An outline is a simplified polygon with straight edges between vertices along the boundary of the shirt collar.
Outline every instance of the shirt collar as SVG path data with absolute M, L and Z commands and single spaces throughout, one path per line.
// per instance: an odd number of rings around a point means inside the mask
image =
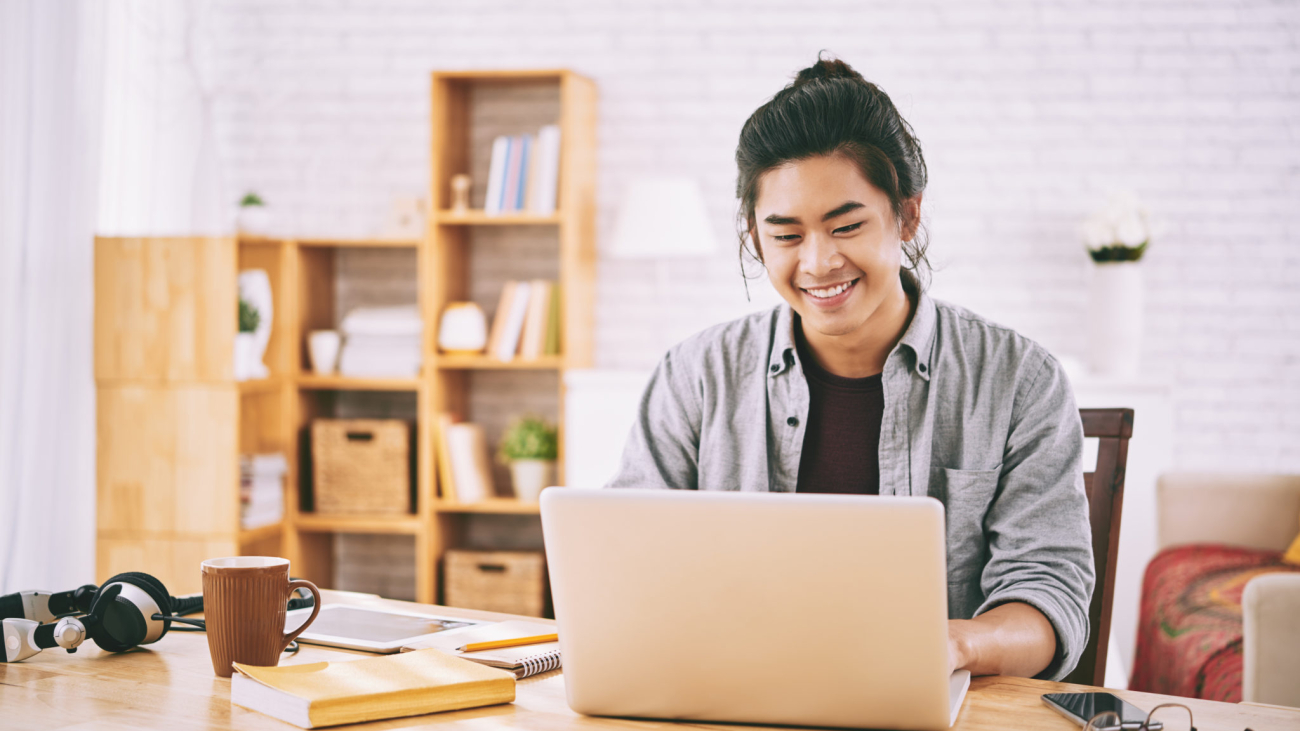
M 900 348 L 910 349 L 913 355 L 910 365 L 911 370 L 928 382 L 931 374 L 937 318 L 937 307 L 929 295 L 921 291 L 910 323 L 889 357 L 893 356 Z M 787 302 L 778 306 L 773 339 L 773 347 L 769 355 L 768 370 L 769 377 L 781 374 L 795 362 L 794 312 Z

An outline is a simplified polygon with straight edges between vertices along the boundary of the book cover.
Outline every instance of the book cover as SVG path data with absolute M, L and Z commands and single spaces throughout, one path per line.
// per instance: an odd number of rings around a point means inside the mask
M 515 679 L 512 673 L 464 660 L 431 648 L 414 652 L 344 661 L 334 661 L 272 667 L 250 666 L 236 663 L 231 685 L 231 703 L 304 728 L 312 728 L 410 716 L 512 702 L 515 698 Z
M 529 157 L 527 163 L 528 171 L 523 211 L 535 212 L 537 208 L 537 197 L 539 193 L 540 167 L 540 149 L 539 138 L 535 135 L 529 138 L 530 144 Z
M 513 212 L 520 182 L 520 175 L 522 167 L 522 155 L 523 151 L 522 138 L 517 136 L 511 136 L 509 140 L 509 145 L 500 210 L 503 213 Z
M 523 211 L 526 194 L 528 178 L 530 174 L 529 163 L 532 154 L 531 149 L 533 138 L 524 134 L 518 138 L 521 146 L 520 167 L 517 189 L 511 206 L 513 211 Z
M 444 412 L 438 415 L 437 426 L 436 456 L 438 467 L 439 480 L 441 487 L 441 499 L 450 502 L 460 502 L 455 486 L 454 477 L 451 465 L 450 451 L 448 447 L 448 433 L 451 426 L 456 422 L 452 414 Z
M 526 360 L 535 360 L 541 357 L 545 343 L 546 327 L 551 294 L 552 282 L 538 279 L 530 282 L 530 295 L 519 355 Z
M 505 323 L 509 315 L 517 284 L 515 281 L 507 281 L 504 285 L 493 319 L 486 350 L 489 355 L 493 355 L 497 352 L 505 327 Z
M 539 153 L 539 194 L 537 198 L 537 207 L 534 212 L 540 215 L 548 215 L 555 212 L 557 204 L 559 171 L 560 165 L 560 128 L 556 125 L 548 125 L 541 128 L 538 135 Z
M 517 353 L 530 295 L 530 284 L 526 282 L 516 282 L 506 319 L 503 326 L 501 337 L 493 354 L 496 358 L 502 361 L 511 361 Z
M 484 207 L 487 214 L 492 215 L 500 212 L 500 202 L 508 148 L 508 138 L 504 136 L 499 136 L 494 139 L 490 160 L 489 177 Z
M 481 502 L 495 495 L 486 438 L 481 426 L 473 423 L 458 423 L 447 426 L 446 433 L 448 460 L 451 471 L 451 480 L 460 502 L 467 503 Z
M 553 283 L 551 290 L 551 296 L 548 313 L 544 351 L 544 355 L 561 355 L 561 341 L 560 337 L 561 325 L 561 302 L 560 287 L 558 283 Z

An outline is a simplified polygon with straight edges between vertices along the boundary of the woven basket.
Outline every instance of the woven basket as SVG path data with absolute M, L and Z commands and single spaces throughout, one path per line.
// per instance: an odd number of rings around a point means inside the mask
M 447 606 L 498 612 L 527 616 L 542 617 L 546 610 L 546 589 L 544 555 L 540 552 L 449 550 L 445 552 L 445 601 Z
M 397 514 L 413 512 L 411 469 L 411 427 L 402 420 L 337 419 L 317 419 L 311 424 L 314 508 L 317 513 L 374 514 Z

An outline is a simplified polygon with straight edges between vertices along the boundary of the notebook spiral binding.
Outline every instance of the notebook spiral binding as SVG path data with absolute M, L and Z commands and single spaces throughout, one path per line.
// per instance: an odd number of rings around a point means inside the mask
M 549 652 L 520 659 L 521 673 L 518 677 L 527 677 L 557 669 L 562 666 L 560 651 L 556 650 Z

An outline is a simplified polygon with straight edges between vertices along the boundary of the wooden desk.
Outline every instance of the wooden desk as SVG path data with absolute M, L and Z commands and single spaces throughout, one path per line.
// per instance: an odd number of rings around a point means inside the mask
M 74 655 L 48 650 L 22 663 L 0 664 L 0 730 L 41 729 L 124 731 L 144 728 L 183 731 L 190 729 L 234 729 L 286 731 L 295 727 L 229 703 L 230 680 L 214 677 L 204 633 L 171 632 L 155 645 L 122 654 L 107 654 L 88 642 Z M 577 715 L 566 706 L 562 670 L 519 681 L 516 703 L 366 724 L 367 729 L 443 728 L 470 731 L 533 729 L 540 731 L 649 731 L 653 729 L 708 729 L 735 731 L 743 726 L 596 718 Z M 1090 690 L 1086 687 L 1015 678 L 975 678 L 955 728 L 961 731 L 1078 731 L 1078 727 L 1045 706 L 1038 697 L 1047 692 Z M 1150 708 L 1162 701 L 1180 701 L 1192 708 L 1200 731 L 1294 731 L 1300 728 L 1300 711 L 1184 699 L 1118 690 L 1118 694 L 1139 707 Z M 435 612 L 473 618 L 496 619 L 506 615 L 438 608 L 339 592 L 325 592 L 326 602 Z M 305 645 L 297 655 L 286 656 L 282 664 L 351 659 L 357 653 Z

